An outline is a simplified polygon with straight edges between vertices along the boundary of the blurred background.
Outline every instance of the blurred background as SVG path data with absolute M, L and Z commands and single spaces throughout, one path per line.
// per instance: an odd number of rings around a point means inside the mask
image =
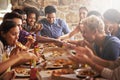
M 39 10 L 41 17 L 44 17 L 44 7 L 48 5 L 52 5 L 56 6 L 57 10 L 57 17 L 59 17 L 65 20 L 68 24 L 71 29 L 73 29 L 78 23 L 79 19 L 78 15 L 79 17 L 79 13 L 78 12 L 80 7 L 83 6 L 87 7 L 89 11 L 92 10 L 96 10 L 100 12 L 100 13 L 104 13 L 104 11 L 110 8 L 114 8 L 120 11 L 120 5 L 119 7 L 120 0 L 0 0 L 0 19 L 1 21 L 3 16 L 6 12 L 10 12 L 12 8 L 13 9 L 18 8 L 22 8 L 26 6 L 33 6 L 37 8 Z

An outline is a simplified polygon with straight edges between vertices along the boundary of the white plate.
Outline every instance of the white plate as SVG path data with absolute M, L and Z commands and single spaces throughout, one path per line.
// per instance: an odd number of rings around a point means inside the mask
M 30 62 L 27 62 L 21 65 L 21 66 L 26 68 L 30 68 L 31 65 Z M 40 59 L 38 59 L 40 60 L 36 62 L 37 67 L 43 60 L 42 58 Z
M 87 68 L 83 68 L 75 70 L 75 73 L 77 77 L 87 77 L 88 76 L 93 77 L 97 77 L 99 74 L 95 71 L 91 69 Z
M 30 77 L 30 69 L 24 69 L 21 70 L 20 71 L 21 68 L 16 69 L 18 68 L 14 69 L 16 77 Z M 17 70 L 20 70 L 18 73 L 18 71 Z
M 64 67 L 61 65 L 62 66 L 58 65 L 60 66 L 48 65 L 47 64 L 46 69 L 60 69 Z

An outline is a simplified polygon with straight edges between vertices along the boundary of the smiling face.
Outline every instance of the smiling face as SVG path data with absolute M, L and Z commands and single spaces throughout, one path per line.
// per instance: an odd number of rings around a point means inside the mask
M 49 13 L 51 14 L 46 14 L 47 21 L 51 24 L 54 23 L 56 17 L 56 13 Z
M 17 41 L 19 37 L 19 31 L 20 31 L 18 26 L 12 28 L 5 34 L 3 34 L 4 37 L 8 45 L 13 46 L 14 46 Z
M 36 14 L 34 13 L 30 13 L 27 17 L 27 22 L 29 26 L 34 26 L 36 21 Z

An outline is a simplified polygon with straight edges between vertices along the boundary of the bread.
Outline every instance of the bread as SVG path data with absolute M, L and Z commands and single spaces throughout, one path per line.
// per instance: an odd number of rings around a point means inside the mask
M 15 72 L 18 74 L 29 75 L 30 75 L 30 70 L 25 68 L 15 68 Z

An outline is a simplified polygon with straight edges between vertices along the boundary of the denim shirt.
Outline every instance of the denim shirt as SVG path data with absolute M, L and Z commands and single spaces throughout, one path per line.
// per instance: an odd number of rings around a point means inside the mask
M 53 38 L 57 38 L 63 35 L 64 34 L 66 34 L 70 32 L 70 29 L 69 29 L 67 24 L 65 23 L 66 22 L 60 19 L 55 19 L 54 23 L 52 24 L 50 24 L 45 18 L 40 21 L 39 22 L 43 24 L 43 28 L 40 32 L 40 35 L 49 37 Z
M 120 55 L 120 41 L 117 37 L 113 36 L 106 36 L 106 37 L 103 44 L 101 53 L 100 50 L 99 45 L 98 47 L 95 43 L 94 48 L 95 50 L 98 57 L 99 57 L 106 60 L 112 60 L 113 61 L 117 59 Z

